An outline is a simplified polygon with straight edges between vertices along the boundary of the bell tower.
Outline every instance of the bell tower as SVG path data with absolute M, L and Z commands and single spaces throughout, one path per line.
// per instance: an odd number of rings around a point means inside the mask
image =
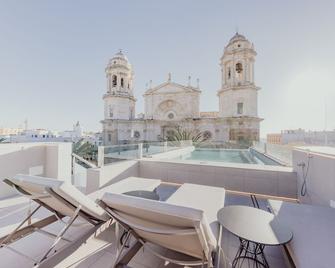
M 109 62 L 105 70 L 107 82 L 107 92 L 103 97 L 105 104 L 104 119 L 122 119 L 129 120 L 134 119 L 135 115 L 135 106 L 136 100 L 133 94 L 133 74 L 132 67 L 127 58 L 120 50 Z
M 258 116 L 258 110 L 257 103 L 259 87 L 256 87 L 254 80 L 254 64 L 257 53 L 254 49 L 254 45 L 247 40 L 243 35 L 236 33 L 230 40 L 227 46 L 225 47 L 223 55 L 220 62 L 222 78 L 221 87 L 218 91 L 219 103 L 219 116 L 225 119 L 230 128 L 229 133 L 229 140 L 233 141 L 244 140 L 259 140 L 259 123 L 261 120 Z

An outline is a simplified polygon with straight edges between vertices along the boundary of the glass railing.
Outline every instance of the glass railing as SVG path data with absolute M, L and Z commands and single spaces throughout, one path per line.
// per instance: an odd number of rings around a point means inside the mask
M 162 142 L 146 142 L 135 144 L 127 144 L 107 146 L 99 146 L 98 158 L 99 166 L 122 160 L 139 159 L 143 157 L 149 157 L 156 154 L 165 153 L 174 150 L 180 149 L 184 147 L 192 146 L 192 141 L 166 141 Z
M 103 165 L 114 162 L 122 160 L 126 160 L 135 159 L 140 157 L 140 149 L 141 145 L 139 144 L 124 144 L 120 145 L 104 146 L 99 147 L 99 160 L 102 160 Z
M 283 164 L 291 166 L 292 164 L 292 153 L 294 146 L 290 145 L 273 144 L 269 143 L 261 142 L 254 142 L 253 144 L 253 148 L 258 151 L 275 159 L 283 163 Z

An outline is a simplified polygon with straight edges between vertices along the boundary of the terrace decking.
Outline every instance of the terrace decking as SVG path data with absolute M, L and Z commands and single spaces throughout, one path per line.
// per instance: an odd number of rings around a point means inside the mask
M 46 263 L 40 267 L 95 267 L 99 268 L 112 267 L 116 254 L 116 246 L 114 232 L 114 226 L 109 223 L 102 227 L 84 243 L 78 242 L 78 244 L 64 251 L 64 255 L 59 257 L 60 262 L 51 258 L 49 263 Z M 11 244 L 9 249 L 5 247 L 0 249 L 1 267 L 32 267 L 35 261 L 29 258 L 37 259 L 43 254 L 43 250 L 52 243 L 52 239 L 38 232 L 27 236 Z M 129 267 L 138 268 L 162 268 L 181 267 L 163 261 L 146 250 L 142 248 L 128 264 Z M 11 211 L 22 209 L 18 213 L 22 216 L 30 207 L 23 208 L 29 204 L 21 200 L 18 204 L 13 203 L 4 208 L 4 202 L 0 211 L 0 226 L 14 227 L 18 223 L 19 216 L 11 215 L 12 222 L 10 224 L 5 216 Z M 222 246 L 225 254 L 230 265 L 237 251 L 239 244 L 238 238 L 231 234 L 227 231 L 223 229 Z M 271 267 L 280 268 L 285 266 L 284 256 L 280 247 L 266 247 L 265 252 L 266 256 Z M 243 205 L 252 206 L 252 202 L 249 196 L 232 193 L 226 193 L 225 206 L 232 205 Z M 84 233 L 90 226 L 77 220 L 77 225 L 70 228 L 65 238 L 70 240 Z M 56 233 L 63 225 L 59 223 L 54 223 L 42 229 L 49 232 Z M 165 249 L 159 249 L 160 252 L 170 257 L 179 258 L 185 258 L 185 256 Z M 266 209 L 266 200 L 259 199 L 259 204 L 262 209 Z M 241 267 L 254 267 L 252 262 L 245 261 Z M 50 214 L 46 211 L 42 212 L 36 217 L 41 218 Z M 64 240 L 57 248 L 58 251 L 67 244 Z M 28 257 L 18 254 L 14 251 L 24 252 Z

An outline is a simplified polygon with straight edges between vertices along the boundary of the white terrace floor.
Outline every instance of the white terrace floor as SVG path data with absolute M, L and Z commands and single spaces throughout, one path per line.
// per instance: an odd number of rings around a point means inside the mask
M 97 231 L 95 235 L 89 238 L 86 243 L 80 243 L 71 250 L 69 249 L 61 262 L 56 265 L 48 264 L 42 267 L 93 267 L 100 268 L 112 267 L 116 254 L 116 247 L 114 231 L 114 225 L 105 225 Z M 0 253 L 1 267 L 18 267 L 22 268 L 27 267 L 32 267 L 34 263 L 33 259 L 39 259 L 47 247 L 52 244 L 52 239 L 42 233 L 35 233 L 21 239 L 11 244 L 9 248 L 1 248 Z M 14 227 L 17 223 L 27 212 L 29 202 L 21 198 L 14 201 L 22 201 L 17 204 L 6 202 L 7 206 L 5 207 L 3 202 L 0 201 L 0 234 L 6 233 L 9 229 Z M 128 267 L 139 268 L 163 268 L 180 267 L 163 261 L 142 248 L 129 263 Z M 222 247 L 230 265 L 237 251 L 239 244 L 238 239 L 231 234 L 224 230 L 222 242 Z M 279 268 L 285 267 L 284 258 L 280 247 L 268 247 L 265 251 L 270 267 Z M 252 206 L 250 197 L 227 193 L 226 197 L 225 206 L 239 204 Z M 85 232 L 91 225 L 81 223 L 78 221 L 76 226 L 70 228 L 65 237 L 70 240 Z M 63 227 L 62 223 L 55 223 L 44 228 L 44 230 L 55 233 Z M 170 257 L 179 258 L 175 252 L 169 252 L 164 249 L 159 249 L 165 255 Z M 48 211 L 44 210 L 36 217 L 41 218 L 48 215 Z M 253 267 L 253 263 L 245 261 L 241 267 Z M 266 209 L 266 200 L 259 200 L 262 209 Z M 24 252 L 28 257 L 18 254 L 14 251 Z M 63 241 L 57 248 L 59 249 L 67 243 Z

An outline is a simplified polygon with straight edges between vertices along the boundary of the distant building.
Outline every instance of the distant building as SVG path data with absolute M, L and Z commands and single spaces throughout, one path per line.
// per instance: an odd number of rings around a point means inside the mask
M 267 142 L 274 144 L 300 144 L 321 145 L 326 145 L 335 146 L 335 130 L 331 131 L 306 131 L 303 129 L 296 129 L 294 130 L 284 130 L 279 133 L 273 133 L 267 135 Z
M 16 134 L 10 135 L 9 141 L 13 143 L 26 142 L 74 142 L 79 141 L 82 137 L 82 131 L 79 122 L 78 122 L 73 126 L 73 130 L 69 131 L 58 132 L 45 129 L 31 129 L 23 130 L 19 132 Z
M 65 131 L 59 133 L 59 137 L 63 138 L 64 140 L 73 141 L 71 142 L 76 142 L 83 138 L 83 132 L 81 127 L 79 121 L 74 125 L 73 126 L 73 130 L 69 130 Z
M 21 128 L 0 128 L 0 136 L 4 136 L 17 135 L 23 131 L 23 129 Z
M 105 145 L 147 140 L 148 141 L 166 140 L 173 135 L 176 128 L 181 127 L 190 131 L 201 131 L 212 141 L 230 141 L 259 140 L 259 131 L 261 118 L 258 117 L 258 92 L 260 88 L 255 85 L 254 76 L 254 62 L 257 54 L 252 43 L 246 39 L 243 35 L 236 33 L 229 41 L 220 60 L 221 72 L 221 85 L 217 92 L 218 100 L 218 112 L 200 112 L 200 98 L 201 92 L 198 81 L 195 86 L 191 85 L 191 78 L 188 79 L 188 83 L 184 85 L 174 82 L 169 73 L 167 81 L 155 86 L 150 85 L 144 95 L 144 113 L 139 118 L 135 118 L 135 109 L 136 101 L 133 90 L 133 69 L 126 56 L 120 51 L 110 60 L 105 70 L 107 81 L 107 90 L 103 97 L 104 103 L 104 120 L 102 120 L 103 140 Z
M 87 133 L 84 133 L 82 138 L 83 142 L 87 142 L 96 146 L 100 146 L 103 145 L 102 133 L 100 132 L 91 132 Z
M 44 129 L 36 129 L 32 130 L 26 130 L 16 135 L 11 135 L 10 138 L 10 142 L 13 143 L 37 142 L 51 142 L 62 141 L 58 139 L 58 134 L 59 133 Z
M 282 143 L 281 139 L 282 135 L 281 133 L 273 133 L 271 134 L 267 134 L 267 143 L 274 144 L 280 144 Z

